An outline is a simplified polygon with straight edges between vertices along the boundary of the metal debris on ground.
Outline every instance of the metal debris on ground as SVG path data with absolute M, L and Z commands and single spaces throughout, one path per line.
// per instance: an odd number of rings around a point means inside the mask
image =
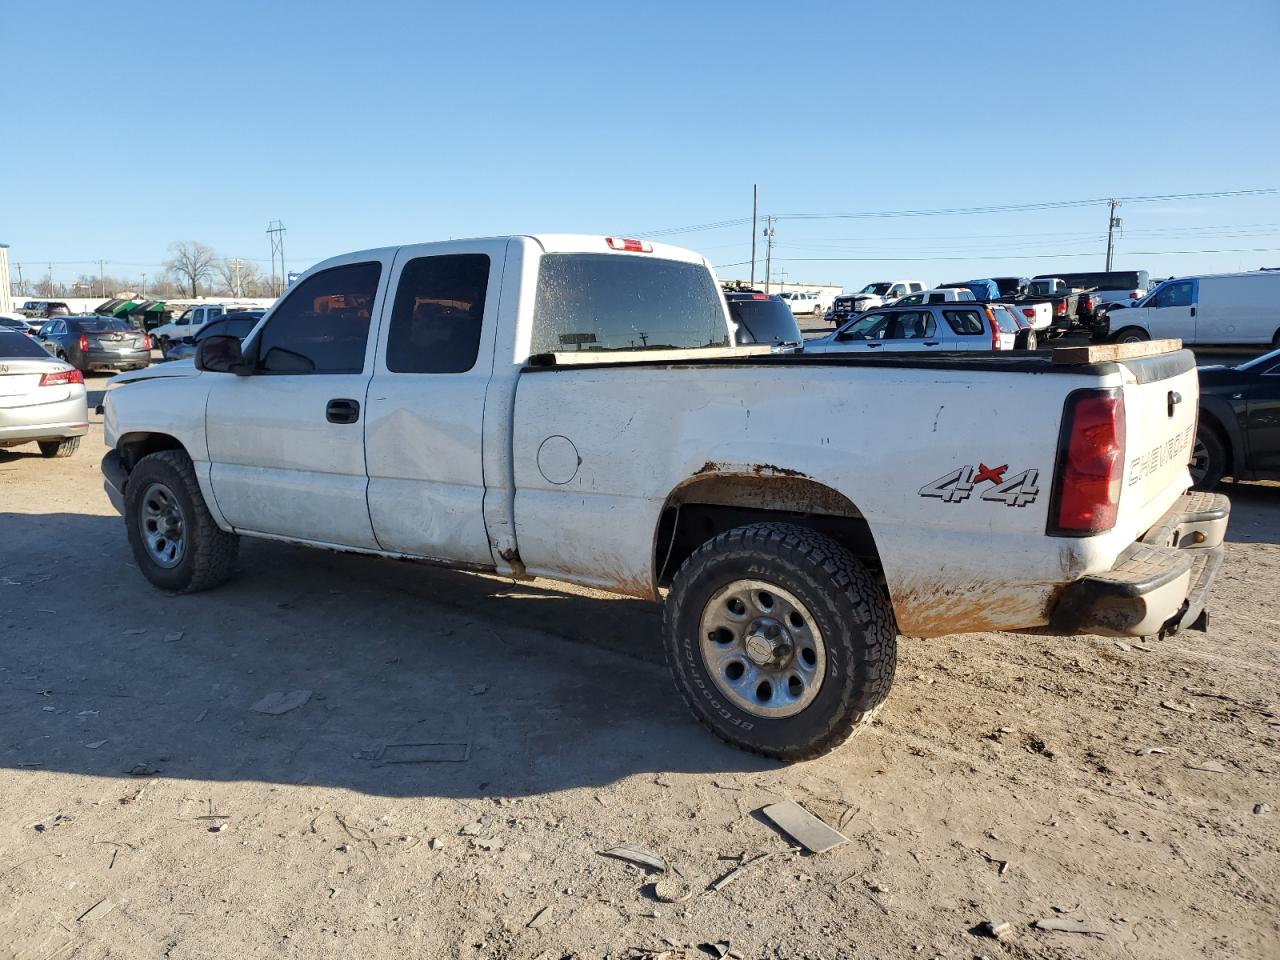
M 747 869 L 773 856 L 773 853 L 762 853 L 745 861 L 709 885 L 709 889 L 714 892 L 718 892 L 737 880 Z
M 97 749 L 107 743 L 108 739 L 101 739 L 93 742 L 85 743 L 84 746 L 88 749 Z
M 250 709 L 256 712 L 271 715 L 280 715 L 300 707 L 309 701 L 312 695 L 312 690 L 295 690 L 291 691 L 274 691 L 268 694 L 252 705 Z
M 1105 935 L 1106 931 L 1099 928 L 1093 924 L 1064 917 L 1052 917 L 1035 921 L 1032 925 L 1038 929 L 1053 932 L 1065 932 L 1098 935 Z
M 848 842 L 848 838 L 830 827 L 824 822 L 807 811 L 793 800 L 787 800 L 764 807 L 760 812 L 793 839 L 814 854 L 818 854 Z
M 471 744 L 454 742 L 423 742 L 421 743 L 405 743 L 387 744 L 374 756 L 375 765 L 409 763 L 446 762 L 465 762 L 469 760 Z
M 651 885 L 651 890 L 655 899 L 664 903 L 679 903 L 689 900 L 693 894 L 693 888 L 688 884 L 675 879 L 665 878 L 656 882 Z
M 656 853 L 634 845 L 623 845 L 604 851 L 600 851 L 601 855 L 623 860 L 645 868 L 655 870 L 659 872 L 666 872 L 667 866 L 664 860 Z
M 163 638 L 163 642 L 167 643 L 178 642 L 184 637 L 184 631 L 176 631 L 174 632 L 166 633 Z
M 1161 701 L 1160 706 L 1165 709 L 1175 712 L 1186 714 L 1194 714 L 1196 711 L 1188 705 L 1178 703 L 1166 700 L 1167 701 Z
M 1152 747 L 1148 748 L 1140 748 L 1135 751 L 1135 755 L 1140 756 L 1145 756 L 1151 754 L 1167 754 L 1169 750 L 1159 747 Z
M 434 837 L 429 840 L 428 845 L 431 850 L 438 850 L 442 848 L 444 844 L 441 838 L 437 837 Z
M 1265 802 L 1255 804 L 1252 811 L 1254 815 L 1261 815 L 1269 812 L 1271 808 L 1269 804 Z
M 1007 921 L 986 920 L 979 925 L 978 931 L 981 935 L 995 939 L 999 941 L 1004 941 L 1012 936 L 1012 925 Z
M 551 917 L 552 905 L 547 905 L 536 912 L 526 925 L 528 928 L 537 929 L 550 921 Z
M 138 636 L 146 634 L 149 631 L 145 628 L 132 628 L 122 631 L 122 636 Z
M 1220 762 L 1215 760 L 1207 760 L 1199 763 L 1189 763 L 1184 765 L 1188 769 L 1204 772 L 1217 773 L 1226 773 L 1230 771 Z
M 77 917 L 77 922 L 80 923 L 99 919 L 111 912 L 114 908 L 115 904 L 105 897 L 94 904 Z
M 696 946 L 698 950 L 719 960 L 727 956 L 730 952 L 730 943 L 727 939 L 722 941 L 701 943 Z

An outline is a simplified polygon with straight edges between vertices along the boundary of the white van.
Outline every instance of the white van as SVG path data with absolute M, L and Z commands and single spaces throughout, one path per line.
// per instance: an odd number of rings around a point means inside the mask
M 1175 278 L 1165 281 L 1131 307 L 1111 304 L 1107 313 L 1107 327 L 1116 342 L 1130 342 L 1164 338 L 1179 338 L 1188 344 L 1269 344 L 1280 348 L 1280 271 L 1254 271 L 1254 272 Z

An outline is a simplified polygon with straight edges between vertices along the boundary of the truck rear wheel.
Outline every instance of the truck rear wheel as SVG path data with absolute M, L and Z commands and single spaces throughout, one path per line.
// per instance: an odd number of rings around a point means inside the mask
M 784 523 L 758 523 L 729 530 L 702 545 L 681 567 L 673 581 L 664 612 L 664 638 L 668 663 L 678 689 L 699 721 L 724 740 L 748 750 L 787 761 L 810 759 L 830 752 L 871 721 L 892 686 L 896 661 L 896 627 L 888 600 L 860 562 L 835 541 L 805 527 Z
M 138 567 L 151 582 L 162 589 L 184 593 L 199 592 L 219 585 L 229 578 L 238 552 L 239 536 L 218 529 L 206 505 L 190 458 L 182 450 L 165 450 L 142 458 L 130 474 L 125 492 L 125 518 L 129 542 Z

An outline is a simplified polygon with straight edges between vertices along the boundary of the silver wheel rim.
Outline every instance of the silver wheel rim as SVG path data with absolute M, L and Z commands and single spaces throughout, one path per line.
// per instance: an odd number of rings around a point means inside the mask
M 1131 334 L 1121 338 L 1118 342 L 1123 343 L 1136 343 L 1143 342 L 1143 338 L 1138 335 Z
M 1207 447 L 1201 439 L 1197 437 L 1194 444 L 1189 470 L 1194 483 L 1200 483 L 1208 473 L 1209 455 Z
M 163 568 L 172 568 L 180 563 L 185 553 L 185 525 L 181 507 L 171 489 L 163 483 L 153 482 L 145 490 L 141 500 L 138 521 L 141 534 L 151 560 Z
M 819 693 L 825 676 L 826 652 L 821 632 L 807 609 L 794 595 L 769 582 L 758 580 L 736 580 L 716 591 L 706 604 L 700 621 L 700 649 L 704 664 L 718 690 L 737 707 L 757 717 L 778 718 L 791 717 L 808 707 Z

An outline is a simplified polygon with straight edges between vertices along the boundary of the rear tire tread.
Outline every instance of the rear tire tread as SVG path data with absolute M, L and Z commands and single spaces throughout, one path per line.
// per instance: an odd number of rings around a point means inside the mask
M 81 437 L 76 436 L 59 440 L 45 441 L 39 441 L 38 445 L 43 458 L 66 458 L 72 456 L 80 447 Z
M 664 611 L 665 648 L 669 668 L 681 697 L 699 722 L 722 740 L 748 752 L 792 762 L 817 758 L 831 752 L 873 721 L 887 700 L 896 669 L 897 630 L 890 605 L 883 591 L 858 560 L 836 542 L 814 530 L 791 523 L 759 522 L 732 529 L 702 544 L 677 571 Z M 853 710 L 828 716 L 822 731 L 800 743 L 786 744 L 776 748 L 760 748 L 731 737 L 706 713 L 704 705 L 694 699 L 681 679 L 675 656 L 676 632 L 686 592 L 683 588 L 703 564 L 720 555 L 752 549 L 764 556 L 790 553 L 803 557 L 821 569 L 852 612 L 864 635 L 860 658 L 851 658 L 851 664 L 861 669 L 844 671 L 842 701 L 852 701 Z

